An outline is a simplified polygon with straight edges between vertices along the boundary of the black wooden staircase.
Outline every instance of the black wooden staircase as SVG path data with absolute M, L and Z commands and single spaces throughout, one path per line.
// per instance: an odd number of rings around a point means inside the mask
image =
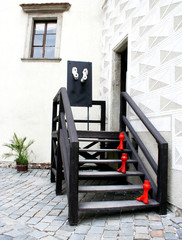
M 77 130 L 74 122 L 87 122 L 88 120 L 74 120 L 67 93 L 65 88 L 61 88 L 53 100 L 52 135 L 51 172 L 51 182 L 56 182 L 56 194 L 62 194 L 62 181 L 65 179 L 69 210 L 68 215 L 70 225 L 76 225 L 78 222 L 78 211 L 110 211 L 114 210 L 123 211 L 131 211 L 139 209 L 157 209 L 161 214 L 165 214 L 167 210 L 167 173 L 168 151 L 168 144 L 140 110 L 127 93 L 121 93 L 120 114 L 121 131 L 125 133 L 124 150 L 118 150 L 117 147 L 119 143 L 119 132 L 113 132 L 105 131 L 105 102 L 101 101 L 94 101 L 93 104 L 101 106 L 101 116 L 99 120 L 90 120 L 89 123 L 100 124 L 100 131 Z M 130 106 L 157 142 L 158 148 L 154 150 L 158 152 L 158 160 L 155 161 L 135 131 L 127 118 L 126 109 L 127 104 Z M 151 189 L 149 193 L 149 204 L 145 204 L 136 200 L 136 197 L 141 195 L 143 191 L 143 181 L 148 179 L 151 183 Z M 126 152 L 128 156 L 126 173 L 117 172 L 117 168 L 121 166 L 121 154 Z M 143 162 L 138 153 L 138 149 L 143 152 L 147 165 Z M 131 139 L 136 142 L 134 147 L 132 143 Z

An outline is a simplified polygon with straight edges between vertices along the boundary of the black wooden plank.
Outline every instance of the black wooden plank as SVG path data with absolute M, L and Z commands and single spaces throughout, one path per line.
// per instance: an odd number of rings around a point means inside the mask
M 105 131 L 105 116 L 106 106 L 105 101 L 92 101 L 92 105 L 96 105 L 100 106 L 101 116 L 100 114 L 100 119 L 97 119 L 93 120 L 95 119 L 90 120 L 92 119 L 87 120 L 79 119 L 74 119 L 74 122 L 77 123 L 90 123 L 88 124 L 92 123 L 90 124 L 95 123 L 99 123 L 100 125 L 100 129 L 101 131 Z
M 123 115 L 123 120 L 127 127 L 130 131 L 132 135 L 142 151 L 146 158 L 156 174 L 157 174 L 158 168 L 158 167 L 155 161 L 147 149 L 142 141 L 138 135 L 135 131 L 134 129 L 127 118 L 124 116 Z
M 99 130 L 104 131 L 105 131 L 105 127 L 106 123 L 105 125 L 106 119 L 106 102 L 104 101 L 102 101 L 101 106 L 101 129 Z
M 116 142 L 117 143 L 118 141 L 118 144 L 120 140 L 118 139 L 101 139 L 97 138 L 99 139 L 93 138 L 79 138 L 79 140 L 78 138 L 79 142 L 114 142 L 112 143 Z
M 111 201 L 91 202 L 80 202 L 79 205 L 79 209 L 80 211 L 89 210 L 128 210 L 143 209 L 147 208 L 158 207 L 159 205 L 160 204 L 156 201 L 152 199 L 149 199 L 149 204 L 145 204 L 136 200 L 115 201 Z
M 83 152 L 78 154 L 86 159 L 98 159 L 96 157 L 92 155 L 87 152 Z
M 80 154 L 82 152 L 115 152 L 122 153 L 120 152 L 129 153 L 132 151 L 128 149 L 119 150 L 117 149 L 79 149 Z
M 137 171 L 126 171 L 126 173 L 123 173 L 115 171 L 79 171 L 79 176 L 80 178 L 85 177 L 83 178 L 88 177 L 88 178 L 92 177 L 97 178 L 102 177 L 106 178 L 111 177 L 118 177 L 135 176 L 141 176 L 145 175 L 141 172 Z
M 52 138 L 58 138 L 58 131 L 53 131 L 52 134 Z
M 95 105 L 100 105 L 101 109 L 101 118 L 100 121 L 101 119 L 101 124 L 100 129 L 101 131 L 105 131 L 105 125 L 106 111 L 106 102 L 101 100 L 102 101 L 98 100 L 100 101 L 92 101 L 92 104 Z
M 101 138 L 105 139 L 106 138 L 110 138 L 119 139 L 119 132 L 115 132 L 103 131 L 83 131 L 79 130 L 78 132 L 77 130 L 78 137 L 81 138 Z
M 63 175 L 62 170 L 62 160 L 61 156 L 60 147 L 58 147 L 57 152 L 57 158 L 56 162 L 57 160 L 56 167 L 57 167 L 56 170 L 57 168 L 56 175 L 56 195 L 61 195 L 62 193 L 62 173 Z
M 87 122 L 92 123 L 101 123 L 101 120 L 83 120 L 79 119 L 81 120 L 77 119 L 73 121 L 76 123 L 89 123 Z
M 64 105 L 64 110 L 66 117 L 68 129 L 70 141 L 73 142 L 78 142 L 78 139 L 76 130 L 74 121 L 72 112 L 71 108 L 70 103 L 66 89 L 67 88 L 61 88 L 62 101 L 63 107 Z M 63 111 L 63 109 L 60 110 Z
M 159 152 L 158 159 L 158 173 L 157 177 L 158 188 L 157 195 L 157 199 L 160 203 L 160 214 L 164 214 L 163 215 L 167 213 L 167 191 L 168 173 L 168 145 L 167 143 L 163 143 L 165 144 L 158 145 Z
M 58 171 L 54 168 L 51 169 L 55 176 L 56 176 L 56 171 Z
M 68 216 L 70 225 L 74 225 L 77 224 L 78 220 L 78 155 L 78 149 L 79 147 L 78 142 L 72 142 L 70 148 L 70 157 L 69 182 L 70 186 L 69 191 L 68 203 L 69 207 L 68 212 Z
M 57 148 L 56 141 L 53 140 L 52 144 L 53 150 L 53 154 L 56 155 L 57 153 Z
M 120 117 L 119 115 L 120 119 L 120 122 L 119 120 L 120 124 L 120 131 L 126 131 L 126 126 L 123 120 L 123 116 L 126 116 L 126 100 L 123 96 L 123 94 L 120 94 Z
M 69 163 L 70 159 L 70 152 L 68 151 L 67 150 L 64 136 L 63 131 L 64 130 L 60 129 L 60 149 L 63 163 L 64 171 L 64 176 L 66 181 L 66 185 L 67 193 L 69 193 L 69 177 L 70 161 Z
M 144 114 L 132 99 L 129 95 L 128 93 L 124 92 L 122 92 L 121 95 L 127 102 L 132 108 L 136 114 L 138 116 L 145 126 L 156 140 L 159 144 L 165 144 L 163 143 L 167 144 L 166 140 L 162 137 L 162 136 L 157 130 L 154 126 Z M 122 114 L 125 115 L 126 117 L 126 114 Z
M 145 179 L 150 181 L 151 183 L 151 184 L 153 191 L 153 198 L 155 198 L 156 200 L 157 187 L 154 181 L 147 170 L 144 164 L 140 158 L 138 154 L 133 146 L 130 141 L 128 137 L 129 136 L 125 136 L 127 141 L 127 143 L 132 151 L 132 153 L 135 159 L 137 159 L 138 163 L 138 166 L 139 164 L 141 170 L 143 171 L 145 175 Z
M 97 160 L 93 159 L 86 159 L 82 160 L 79 160 L 79 163 L 83 164 L 86 163 L 91 163 L 102 164 L 117 163 L 122 163 L 122 160 L 120 159 L 101 159 Z M 129 159 L 128 159 L 126 163 L 137 163 L 137 160 Z
M 55 154 L 54 159 L 56 168 L 57 170 L 57 156 Z
M 101 105 L 101 107 L 104 103 L 105 105 L 105 101 L 103 100 L 93 100 L 92 103 L 92 105 Z
M 57 117 L 54 117 L 53 121 L 56 122 L 58 122 L 59 116 L 55 116 Z
M 53 102 L 57 103 L 58 102 L 59 102 L 60 93 L 61 91 L 61 87 L 55 96 L 53 100 Z
M 57 169 L 57 166 L 55 158 L 55 153 L 56 155 L 54 147 L 55 141 L 56 140 L 58 140 L 54 138 L 56 137 L 52 137 L 51 143 L 51 171 L 50 178 L 51 182 L 55 182 L 56 180 L 56 175 L 53 171 L 55 170 L 52 170 L 52 169 L 56 167 Z M 54 103 L 53 101 L 52 112 L 52 132 L 56 131 L 57 127 L 57 125 L 55 121 L 54 120 L 54 119 L 57 114 L 57 103 Z
M 86 149 L 90 148 L 98 143 L 96 142 L 91 142 L 91 143 L 85 146 L 84 149 Z
M 142 184 L 140 185 L 100 185 L 96 186 L 98 185 L 84 186 L 79 186 L 79 192 L 115 192 L 130 191 L 134 191 L 143 190 L 143 186 Z

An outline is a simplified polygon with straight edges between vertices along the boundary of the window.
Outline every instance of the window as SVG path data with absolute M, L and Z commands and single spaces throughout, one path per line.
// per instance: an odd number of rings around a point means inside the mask
M 32 46 L 31 57 L 34 58 L 54 58 L 55 54 L 56 35 L 57 21 L 51 21 L 43 22 L 35 21 L 34 24 L 34 30 Z
M 26 38 L 25 42 L 24 55 L 22 60 L 29 61 L 59 61 L 61 60 L 60 56 L 61 38 L 62 21 L 63 13 L 64 12 L 69 10 L 71 6 L 69 3 L 45 3 L 43 4 L 22 4 L 20 5 L 25 13 L 28 15 L 28 20 Z

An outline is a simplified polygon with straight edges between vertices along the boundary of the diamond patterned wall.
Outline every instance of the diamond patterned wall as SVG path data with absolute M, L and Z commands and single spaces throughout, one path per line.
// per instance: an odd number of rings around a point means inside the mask
M 110 89 L 113 80 L 112 75 L 112 54 L 114 46 L 122 42 L 123 36 L 128 36 L 128 61 L 127 84 L 127 91 L 134 99 L 147 116 L 151 119 L 156 119 L 155 126 L 162 132 L 158 123 L 166 116 L 171 120 L 163 123 L 172 139 L 170 146 L 172 154 L 171 166 L 175 169 L 182 170 L 182 83 L 182 0 L 106 0 L 103 5 L 103 16 L 102 49 L 103 58 L 102 69 L 102 73 L 100 85 L 100 95 L 109 101 L 110 97 Z M 131 120 L 136 121 L 135 117 L 131 111 L 130 116 Z

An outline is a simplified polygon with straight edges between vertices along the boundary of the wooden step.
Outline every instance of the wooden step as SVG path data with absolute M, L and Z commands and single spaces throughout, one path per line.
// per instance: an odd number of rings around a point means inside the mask
M 79 140 L 78 138 L 79 142 L 110 142 L 114 143 L 114 142 L 118 143 L 121 141 L 118 139 L 103 139 L 89 138 L 79 138 Z
M 118 163 L 122 164 L 122 160 L 120 159 L 98 159 L 100 160 L 92 159 L 85 159 L 83 160 L 79 160 L 80 165 L 81 164 L 88 163 L 103 164 Z M 137 160 L 129 159 L 128 159 L 126 163 L 137 163 Z
M 141 172 L 137 171 L 126 171 L 126 173 L 123 173 L 115 171 L 79 171 L 79 178 L 97 178 L 101 177 L 101 178 L 105 177 L 104 178 L 114 177 L 118 178 L 117 177 L 136 176 L 141 176 L 145 175 Z
M 120 132 L 116 132 L 100 131 L 93 131 L 87 130 L 89 131 L 82 130 L 78 130 L 77 133 L 78 134 L 78 138 L 93 138 L 108 139 L 119 139 L 119 136 Z
M 80 202 L 79 205 L 79 209 L 80 211 L 91 210 L 126 210 L 132 210 L 141 209 L 158 207 L 159 205 L 160 204 L 156 201 L 152 199 L 149 199 L 149 204 L 145 204 L 136 200 L 132 200 L 116 201 L 112 201 L 88 202 Z
M 128 149 L 119 150 L 117 149 L 91 149 L 85 148 L 83 149 L 79 149 L 79 151 L 80 153 L 85 152 L 115 152 L 122 153 L 120 152 L 129 153 L 132 151 Z
M 136 191 L 143 190 L 143 186 L 142 184 L 140 185 L 100 185 L 84 186 L 79 186 L 78 191 L 81 192 L 114 192 L 131 191 Z

